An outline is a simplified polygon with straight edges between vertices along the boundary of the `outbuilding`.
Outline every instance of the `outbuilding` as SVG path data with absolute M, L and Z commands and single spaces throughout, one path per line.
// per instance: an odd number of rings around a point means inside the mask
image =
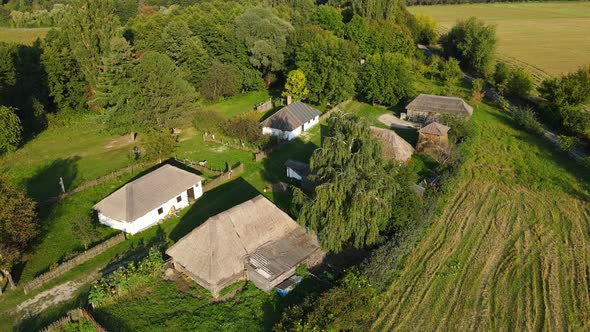
M 375 137 L 380 141 L 383 148 L 383 153 L 385 158 L 396 161 L 402 163 L 406 163 L 410 161 L 412 156 L 414 152 L 414 148 L 394 131 L 389 129 L 380 128 L 372 126 L 370 128 L 373 135 Z
M 466 117 L 471 117 L 474 108 L 469 105 L 461 98 L 426 94 L 421 94 L 406 106 L 406 116 L 410 121 L 419 122 L 429 122 L 437 119 L 442 115 L 446 115 Z
M 319 123 L 319 118 L 321 113 L 317 110 L 302 102 L 298 101 L 296 102 L 284 107 L 272 115 L 261 123 L 263 135 L 269 135 L 278 137 L 287 140 L 291 140 L 297 137 L 303 132 L 308 130 Z
M 424 152 L 435 150 L 439 150 L 444 149 L 448 147 L 448 132 L 450 129 L 450 127 L 441 124 L 437 122 L 433 122 L 421 128 L 418 132 L 419 134 L 418 143 L 416 149 L 417 151 Z
M 293 178 L 302 181 L 307 178 L 310 173 L 310 169 L 309 164 L 294 160 L 288 159 L 285 163 L 286 174 L 288 178 Z
M 202 178 L 195 174 L 167 164 L 125 185 L 105 198 L 94 206 L 98 214 L 98 222 L 130 234 L 135 234 L 157 223 L 166 217 L 187 206 L 193 201 L 202 196 Z
M 165 252 L 171 257 L 175 269 L 189 277 L 208 290 L 216 297 L 222 289 L 239 280 L 244 279 L 250 280 L 259 288 L 265 291 L 269 291 L 294 274 L 298 265 L 303 264 L 313 265 L 324 257 L 320 249 L 317 236 L 308 232 L 285 213 L 263 196 L 260 195 L 212 217 L 181 239 Z

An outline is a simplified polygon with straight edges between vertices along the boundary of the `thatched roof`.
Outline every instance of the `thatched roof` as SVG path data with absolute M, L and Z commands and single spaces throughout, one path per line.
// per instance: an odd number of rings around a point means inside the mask
M 284 131 L 291 131 L 301 126 L 305 123 L 313 119 L 321 114 L 319 111 L 302 102 L 299 101 L 284 107 L 261 123 L 262 126 L 276 129 Z
M 450 127 L 441 124 L 437 122 L 431 122 L 431 123 L 427 125 L 419 130 L 420 133 L 434 135 L 439 136 L 443 136 L 447 135 L 447 134 L 450 129 Z
M 396 160 L 400 162 L 406 162 L 410 160 L 413 153 L 414 153 L 414 149 L 411 145 L 392 130 L 375 127 L 371 126 L 371 130 L 374 136 L 380 140 L 382 144 L 385 157 Z
M 471 116 L 473 112 L 473 108 L 462 99 L 457 97 L 440 96 L 436 95 L 421 94 L 405 107 L 409 111 L 416 111 L 425 112 L 442 113 L 456 115 Z
M 303 228 L 266 198 L 261 195 L 210 218 L 203 224 L 181 239 L 165 252 L 173 258 L 175 263 L 179 263 L 188 271 L 210 285 L 218 285 L 244 271 L 246 258 L 250 255 L 255 253 L 264 246 L 275 245 L 280 251 L 270 250 L 271 255 L 286 256 L 293 252 L 314 250 L 318 249 L 316 236 L 305 233 Z M 296 241 L 287 240 L 294 237 Z M 268 249 L 261 250 L 266 253 Z
M 198 184 L 202 179 L 200 176 L 167 164 L 133 181 L 128 183 L 95 205 L 94 209 L 106 216 L 117 221 L 127 222 L 131 222 L 145 215 L 149 212 L 159 207 L 187 189 Z
M 298 174 L 303 177 L 307 176 L 310 172 L 310 165 L 296 160 L 289 159 L 284 163 L 285 167 L 289 168 L 296 172 Z

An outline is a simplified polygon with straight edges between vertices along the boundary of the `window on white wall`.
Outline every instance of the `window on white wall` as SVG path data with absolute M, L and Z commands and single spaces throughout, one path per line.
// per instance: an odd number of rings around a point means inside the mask
M 179 196 L 176 198 L 177 202 L 181 202 L 182 200 L 182 198 L 183 197 Z
M 157 211 L 159 215 L 163 213 L 163 209 L 161 206 Z

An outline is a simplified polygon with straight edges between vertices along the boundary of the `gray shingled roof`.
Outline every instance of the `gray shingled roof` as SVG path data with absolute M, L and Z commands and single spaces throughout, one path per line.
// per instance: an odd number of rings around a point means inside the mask
M 233 276 L 240 274 L 244 271 L 246 257 L 273 243 L 291 239 L 280 245 L 263 251 L 267 253 L 291 257 L 287 263 L 293 262 L 292 258 L 296 260 L 303 255 L 308 255 L 310 250 L 314 251 L 320 249 L 316 236 L 308 233 L 288 215 L 263 196 L 260 195 L 212 217 L 181 239 L 165 252 L 187 270 L 210 285 L 219 285 Z M 281 248 L 281 252 L 276 252 L 273 248 Z
M 473 112 L 473 108 L 462 99 L 457 97 L 451 97 L 425 94 L 421 94 L 405 107 L 409 111 L 431 112 L 436 113 L 443 113 L 459 115 L 466 115 L 470 116 Z
M 118 221 L 127 222 L 132 222 L 138 218 L 159 207 L 164 203 L 170 200 L 186 190 L 202 181 L 201 177 L 197 175 L 167 164 L 133 181 L 128 183 L 95 205 L 94 208 L 105 216 Z
M 310 165 L 296 160 L 289 159 L 285 162 L 284 166 L 289 168 L 293 170 L 298 174 L 302 176 L 308 176 L 310 172 Z
M 262 122 L 262 126 L 277 129 L 284 131 L 291 131 L 299 127 L 303 124 L 313 119 L 321 114 L 319 111 L 302 102 L 298 101 L 290 105 L 286 106 Z
M 447 134 L 450 129 L 450 127 L 441 124 L 437 122 L 433 122 L 420 129 L 419 132 L 425 134 L 429 134 L 439 136 L 443 136 Z

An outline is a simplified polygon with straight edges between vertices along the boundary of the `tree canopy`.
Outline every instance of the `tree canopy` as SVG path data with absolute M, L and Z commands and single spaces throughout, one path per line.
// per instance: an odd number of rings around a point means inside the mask
M 4 106 L 0 106 L 0 122 L 3 126 L 0 126 L 0 155 L 7 152 L 10 152 L 16 149 L 20 143 L 22 138 L 22 127 L 21 122 L 14 109 Z
M 307 83 L 305 75 L 302 70 L 296 69 L 298 70 L 293 70 L 288 73 L 287 80 L 285 84 L 285 89 L 283 93 L 282 92 L 283 96 L 291 96 L 298 99 L 305 99 L 309 93 L 309 89 L 307 87 Z
M 385 53 L 382 55 L 378 53 L 368 57 L 361 69 L 359 84 L 359 92 L 366 100 L 384 105 L 393 106 L 397 104 L 402 99 L 412 96 L 414 93 L 414 85 L 415 77 L 410 62 L 403 55 L 396 53 Z
M 397 171 L 393 165 L 383 159 L 381 144 L 372 136 L 367 123 L 354 115 L 343 113 L 336 113 L 328 119 L 327 133 L 323 140 L 321 148 L 315 151 L 310 161 L 311 173 L 310 179 L 316 184 L 315 193 L 308 201 L 299 196 L 299 201 L 303 203 L 299 219 L 301 223 L 318 233 L 323 249 L 339 252 L 348 242 L 358 248 L 376 243 L 380 238 L 380 232 L 386 229 L 392 214 L 392 202 L 400 185 L 396 177 Z

